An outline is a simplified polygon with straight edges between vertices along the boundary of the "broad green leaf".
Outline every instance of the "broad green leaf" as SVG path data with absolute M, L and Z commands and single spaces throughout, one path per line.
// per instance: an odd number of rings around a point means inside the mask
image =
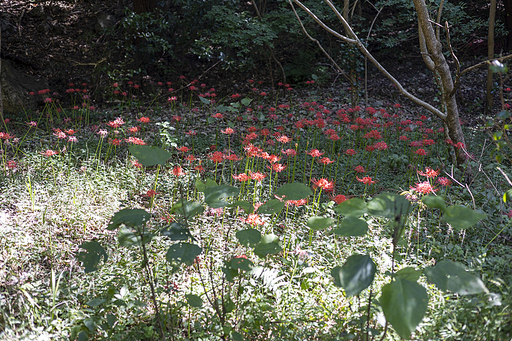
M 197 308 L 201 308 L 203 304 L 203 303 L 202 299 L 198 296 L 193 294 L 186 294 L 185 297 L 189 306 Z
M 403 196 L 393 193 L 381 193 L 367 204 L 368 212 L 374 216 L 385 217 L 391 219 L 396 219 L 398 215 L 404 218 L 408 216 L 412 208 L 410 202 Z
M 147 222 L 151 218 L 151 214 L 142 209 L 132 209 L 126 208 L 114 214 L 107 228 L 109 230 L 114 230 L 123 224 L 130 227 L 141 226 Z
M 170 159 L 173 155 L 173 154 L 160 148 L 156 147 L 152 147 L 144 145 L 134 145 L 129 147 L 130 153 L 136 157 L 140 163 L 144 166 L 165 165 L 168 159 Z
M 205 182 L 198 180 L 195 181 L 195 185 L 196 189 L 200 192 L 204 192 L 208 187 L 217 186 L 218 184 L 213 180 L 208 178 Z
M 102 257 L 104 262 L 107 262 L 108 258 L 108 255 L 105 249 L 96 241 L 91 241 L 89 242 L 85 242 L 80 245 L 80 249 L 81 248 L 87 251 L 85 252 L 81 252 L 76 255 L 76 259 L 82 263 L 85 269 L 85 273 L 89 273 L 97 270 Z
M 309 187 L 302 183 L 289 183 L 282 186 L 276 191 L 276 195 L 280 197 L 285 197 L 285 200 L 299 200 L 304 199 L 313 194 L 312 190 Z
M 236 232 L 236 236 L 240 243 L 241 244 L 245 246 L 252 247 L 258 244 L 261 240 L 261 234 L 258 230 L 250 228 L 250 229 L 243 230 Z
M 373 281 L 376 270 L 376 267 L 372 259 L 367 255 L 354 254 L 348 258 L 344 265 L 335 267 L 331 272 L 331 274 L 334 278 L 336 285 L 344 288 L 347 296 L 351 296 L 356 295 L 369 286 L 370 286 Z
M 253 262 L 245 258 L 241 257 L 233 257 L 231 261 L 231 267 L 234 269 L 240 269 L 246 271 L 250 271 L 253 266 L 254 266 Z
M 307 219 L 307 226 L 314 230 L 319 230 L 324 229 L 332 225 L 335 221 L 335 220 L 336 219 L 317 216 L 314 216 Z
M 437 208 L 442 210 L 443 212 L 446 208 L 446 204 L 444 198 L 440 196 L 432 195 L 428 195 L 421 198 L 422 202 L 430 208 Z
M 262 258 L 270 254 L 275 254 L 281 251 L 282 249 L 280 245 L 279 246 L 279 241 L 278 237 L 272 234 L 270 234 L 262 236 L 260 243 L 256 245 L 254 249 L 254 253 L 258 256 Z
M 466 271 L 463 265 L 449 260 L 443 260 L 432 267 L 426 268 L 424 271 L 429 282 L 435 284 L 440 290 L 449 291 L 463 295 L 475 294 L 484 292 L 488 292 L 487 288 L 479 278 Z
M 194 244 L 188 243 L 184 243 L 180 242 L 170 246 L 166 254 L 166 258 L 168 262 L 176 261 L 188 265 L 192 265 L 196 257 L 200 255 L 202 251 L 201 247 Z
M 503 197 L 503 201 L 506 203 L 510 201 L 511 199 L 512 201 L 512 189 L 510 189 L 504 193 Z
M 425 288 L 416 282 L 411 281 L 398 277 L 396 280 L 386 285 L 382 289 L 382 293 L 380 301 L 386 319 L 393 327 L 398 334 L 403 338 L 408 339 L 414 331 L 425 315 L 428 305 L 428 296 Z
M 367 213 L 367 206 L 362 199 L 358 198 L 353 198 L 343 202 L 335 207 L 334 211 L 345 216 L 352 216 L 359 217 L 366 213 Z
M 119 230 L 118 235 L 118 241 L 121 246 L 127 247 L 138 246 L 146 244 L 150 242 L 154 236 L 153 234 L 146 232 L 143 233 L 142 238 L 137 231 L 129 227 L 124 227 Z
M 172 222 L 169 226 L 165 228 L 160 231 L 161 235 L 165 236 L 169 238 L 174 241 L 185 240 L 189 240 L 187 239 L 192 238 L 192 236 L 189 229 L 181 224 L 177 222 Z
M 247 98 L 242 99 L 241 101 L 242 105 L 247 106 L 252 102 L 252 99 L 245 97 Z
M 415 270 L 415 269 L 411 267 L 407 267 L 400 270 L 394 274 L 394 277 L 404 279 L 415 282 L 418 280 L 420 275 L 421 275 L 421 271 Z
M 260 214 L 269 214 L 280 213 L 282 209 L 283 209 L 285 205 L 284 202 L 282 202 L 276 199 L 273 199 L 269 200 L 264 204 L 258 208 L 257 213 Z
M 98 298 L 90 300 L 85 304 L 91 307 L 95 307 L 100 305 L 106 302 L 108 300 L 104 299 L 99 299 Z
M 249 214 L 254 212 L 254 206 L 250 203 L 246 201 L 239 200 L 227 206 L 230 207 L 239 207 L 243 208 L 246 213 L 250 213 Z
M 451 225 L 454 229 L 459 230 L 470 228 L 480 221 L 486 217 L 486 214 L 477 212 L 473 210 L 463 206 L 451 206 L 446 208 L 443 217 L 443 219 Z
M 217 186 L 213 186 L 206 188 L 204 192 L 205 196 L 205 201 L 210 207 L 215 208 L 226 207 L 229 203 L 222 199 L 238 195 L 239 193 L 239 188 L 231 186 L 225 185 L 219 185 Z
M 107 314 L 107 323 L 111 329 L 114 325 L 117 320 L 116 316 L 112 314 Z
M 200 96 L 199 97 L 200 101 L 204 104 L 210 104 L 211 101 L 208 99 L 204 97 Z
M 173 206 L 170 211 L 172 213 L 176 213 L 186 218 L 186 219 L 190 219 L 197 215 L 201 214 L 204 210 L 204 207 L 200 204 L 196 202 L 192 201 L 185 201 L 181 200 L 176 203 Z
M 366 234 L 368 230 L 368 224 L 363 220 L 352 216 L 348 216 L 344 218 L 337 229 L 333 230 L 333 233 L 339 235 L 343 237 L 356 236 L 362 236 Z
M 231 337 L 233 340 L 234 341 L 244 341 L 244 339 L 243 335 L 235 331 L 231 331 Z

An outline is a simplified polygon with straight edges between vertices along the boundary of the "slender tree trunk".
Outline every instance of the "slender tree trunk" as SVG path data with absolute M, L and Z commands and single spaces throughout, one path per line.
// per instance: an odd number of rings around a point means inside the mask
M 451 72 L 448 64 L 442 52 L 442 45 L 437 38 L 429 17 L 427 7 L 424 0 L 413 0 L 417 12 L 419 25 L 422 31 L 429 56 L 433 62 L 436 70 L 439 75 L 443 100 L 446 106 L 446 116 L 443 120 L 448 129 L 448 134 L 451 140 L 455 143 L 462 143 L 465 147 L 465 141 L 463 132 L 460 124 L 458 108 L 454 92 L 454 84 Z M 463 164 L 466 160 L 466 154 L 459 149 L 455 149 L 456 153 L 456 160 L 458 165 Z
M 494 58 L 494 31 L 496 8 L 496 0 L 491 0 L 490 3 L 489 24 L 488 29 L 488 59 L 491 60 Z M 491 112 L 493 105 L 493 92 L 492 94 L 493 86 L 493 72 L 488 65 L 487 84 L 487 90 L 486 97 L 487 101 L 486 112 Z

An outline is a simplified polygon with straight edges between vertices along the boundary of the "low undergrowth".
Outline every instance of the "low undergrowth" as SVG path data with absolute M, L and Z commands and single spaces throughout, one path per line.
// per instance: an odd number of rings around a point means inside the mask
M 145 94 L 150 102 L 141 102 L 140 86 L 113 84 L 112 108 L 98 111 L 88 100 L 85 84 L 66 91 L 77 103 L 70 108 L 60 108 L 57 94 L 41 91 L 47 105 L 43 111 L 6 118 L 1 134 L 2 152 L 0 227 L 2 262 L 0 273 L 0 325 L 4 339 L 56 338 L 85 339 L 260 340 L 388 340 L 410 337 L 423 340 L 505 340 L 510 338 L 511 214 L 501 196 L 509 189 L 506 166 L 494 163 L 490 157 L 492 146 L 484 130 L 466 126 L 468 146 L 453 145 L 435 120 L 394 103 L 379 108 L 348 108 L 343 96 L 325 95 L 310 80 L 307 99 L 286 84 L 270 90 L 251 80 L 251 92 L 218 98 L 214 89 L 196 82 L 166 97 L 170 84 L 154 84 L 154 94 Z M 469 161 L 461 168 L 450 165 L 450 153 L 464 153 Z

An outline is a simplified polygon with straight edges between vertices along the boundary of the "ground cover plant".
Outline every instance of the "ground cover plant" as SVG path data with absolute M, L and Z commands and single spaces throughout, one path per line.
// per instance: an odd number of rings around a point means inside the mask
M 130 81 L 111 84 L 111 107 L 99 110 L 89 101 L 87 84 L 71 84 L 64 95 L 45 89 L 31 95 L 43 97 L 46 105 L 41 112 L 5 117 L 0 138 L 2 152 L 0 227 L 2 255 L 0 317 L 3 338 L 109 339 L 236 340 L 390 340 L 403 338 L 442 340 L 508 340 L 512 331 L 510 309 L 511 257 L 510 248 L 512 211 L 509 206 L 510 172 L 506 163 L 498 164 L 491 154 L 496 146 L 483 128 L 464 126 L 468 146 L 446 140 L 441 126 L 426 113 L 394 103 L 376 103 L 375 107 L 350 107 L 343 93 L 327 91 L 309 79 L 301 92 L 284 83 L 270 89 L 265 83 L 248 79 L 249 92 L 221 95 L 211 86 L 184 77 L 143 87 L 155 92 L 142 94 L 141 85 Z M 451 165 L 449 154 L 455 150 L 467 156 L 466 164 L 458 168 Z M 73 104 L 70 108 L 59 106 L 65 95 Z

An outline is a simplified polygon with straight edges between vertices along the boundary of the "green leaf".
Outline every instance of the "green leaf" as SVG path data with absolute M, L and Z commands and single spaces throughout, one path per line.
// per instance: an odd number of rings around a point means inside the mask
M 231 333 L 231 337 L 233 341 L 243 341 L 244 339 L 243 335 L 235 331 L 232 331 Z
M 412 208 L 410 202 L 403 196 L 393 193 L 381 193 L 367 204 L 368 212 L 374 216 L 378 216 L 387 218 L 391 219 L 395 219 L 399 216 L 403 217 L 407 217 L 411 211 Z
M 219 185 L 213 180 L 208 178 L 205 182 L 198 180 L 195 181 L 195 185 L 196 189 L 200 192 L 204 192 L 207 188 Z
M 333 233 L 339 235 L 343 237 L 358 236 L 362 236 L 366 234 L 368 230 L 368 224 L 363 220 L 352 216 L 348 216 L 344 218 L 337 229 L 333 230 Z
M 169 238 L 174 241 L 184 240 L 188 240 L 189 238 L 193 238 L 190 232 L 190 230 L 181 224 L 177 222 L 172 222 L 169 226 L 165 228 L 160 231 L 161 235 L 165 236 Z
M 92 299 L 85 304 L 91 307 L 95 307 L 100 305 L 106 302 L 108 300 L 104 299 L 100 299 L 96 298 L 97 299 Z
M 246 213 L 250 213 L 249 214 L 254 212 L 254 206 L 250 203 L 246 201 L 239 200 L 227 206 L 230 207 L 239 207 L 243 208 Z
M 352 216 L 359 217 L 367 212 L 367 206 L 362 199 L 358 198 L 353 198 L 343 202 L 335 207 L 334 211 L 342 215 L 347 216 Z
M 280 213 L 282 209 L 283 209 L 285 205 L 284 202 L 282 202 L 276 199 L 273 199 L 269 200 L 264 204 L 260 206 L 257 210 L 258 214 L 269 214 Z
M 245 98 L 241 100 L 242 105 L 247 106 L 252 102 L 252 99 L 248 98 Z
M 184 243 L 180 242 L 170 246 L 166 254 L 166 258 L 168 262 L 176 261 L 188 265 L 192 265 L 196 257 L 200 255 L 202 251 L 201 247 L 194 244 L 188 243 Z
M 504 193 L 503 197 L 503 201 L 506 203 L 512 199 L 512 189 L 510 189 Z
M 479 278 L 466 271 L 463 265 L 449 260 L 443 260 L 432 267 L 426 268 L 424 271 L 429 282 L 435 284 L 440 290 L 449 291 L 463 295 L 475 294 L 484 292 L 488 292 L 487 288 Z
M 376 270 L 376 267 L 372 259 L 367 255 L 354 254 L 348 258 L 344 265 L 340 267 L 338 266 L 331 271 L 331 274 L 334 278 L 336 285 L 344 288 L 347 296 L 351 296 L 356 295 L 369 286 L 370 286 L 373 281 Z
M 254 249 L 254 253 L 258 256 L 262 258 L 270 254 L 275 254 L 281 251 L 282 249 L 280 245 L 279 246 L 279 241 L 278 237 L 272 234 L 270 234 L 262 236 L 260 243 L 256 245 Z
M 117 320 L 116 316 L 112 314 L 107 314 L 107 323 L 111 329 L 114 325 Z
M 241 257 L 233 257 L 231 261 L 231 267 L 234 269 L 240 269 L 244 271 L 250 271 L 254 264 L 253 262 L 245 258 Z
M 151 214 L 142 209 L 132 209 L 126 208 L 114 214 L 107 228 L 109 230 L 114 230 L 123 224 L 130 227 L 141 226 L 147 222 L 151 218 Z
M 394 277 L 397 278 L 405 279 L 414 282 L 416 282 L 421 274 L 421 271 L 415 270 L 415 269 L 411 267 L 407 267 L 400 270 L 394 274 Z
M 235 196 L 239 194 L 239 188 L 231 186 L 225 185 L 216 185 L 218 186 L 213 186 L 206 188 L 204 192 L 205 196 L 205 201 L 210 207 L 215 208 L 226 207 L 229 203 L 222 199 L 229 197 Z
M 210 104 L 211 101 L 208 99 L 204 97 L 200 96 L 199 98 L 202 103 L 205 104 Z
M 140 163 L 144 166 L 165 165 L 168 159 L 170 159 L 173 155 L 173 154 L 160 148 L 156 147 L 152 147 L 144 145 L 134 145 L 129 147 L 130 153 L 136 157 Z
M 198 296 L 193 294 L 186 294 L 185 297 L 189 306 L 197 308 L 201 308 L 203 304 L 203 300 Z
M 172 213 L 176 213 L 182 216 L 187 219 L 190 219 L 197 215 L 201 214 L 204 210 L 204 207 L 200 204 L 196 202 L 192 201 L 183 201 L 183 199 L 182 199 L 175 204 L 174 204 L 170 211 Z
M 421 198 L 422 202 L 430 208 L 437 208 L 443 210 L 441 211 L 445 211 L 446 207 L 446 204 L 444 198 L 440 196 L 432 195 L 428 195 Z
M 108 255 L 105 249 L 96 241 L 91 241 L 89 242 L 85 242 L 80 245 L 80 249 L 81 248 L 87 251 L 85 252 L 81 252 L 76 255 L 76 259 L 83 264 L 85 269 L 85 273 L 89 273 L 97 270 L 102 257 L 105 263 L 108 259 Z
M 153 234 L 146 232 L 143 233 L 141 238 L 140 233 L 133 229 L 129 227 L 124 227 L 119 230 L 118 235 L 118 241 L 120 245 L 125 247 L 140 246 L 146 244 L 150 242 L 154 236 Z
M 463 206 L 451 206 L 446 208 L 443 217 L 443 219 L 451 225 L 454 229 L 459 230 L 466 229 L 471 227 L 477 223 L 482 219 L 484 219 L 487 215 L 483 213 L 479 213 L 473 210 Z
M 324 229 L 332 225 L 335 221 L 335 220 L 336 219 L 317 216 L 314 216 L 307 219 L 307 226 L 314 230 L 319 230 Z
M 261 240 L 261 234 L 258 230 L 250 228 L 250 229 L 243 230 L 236 232 L 236 236 L 240 243 L 241 244 L 248 247 L 252 247 L 258 244 Z
M 213 117 L 212 118 L 211 116 L 207 118 L 207 123 L 210 124 L 216 122 L 217 119 Z
M 280 197 L 285 197 L 285 200 L 299 200 L 304 199 L 313 194 L 312 190 L 304 184 L 300 183 L 289 183 L 282 186 L 276 191 L 276 195 Z
M 408 339 L 414 331 L 425 315 L 428 305 L 428 296 L 425 288 L 415 282 L 400 278 L 397 278 L 396 280 L 386 285 L 382 289 L 382 293 L 380 301 L 386 319 L 394 328 L 397 333 L 403 338 Z

